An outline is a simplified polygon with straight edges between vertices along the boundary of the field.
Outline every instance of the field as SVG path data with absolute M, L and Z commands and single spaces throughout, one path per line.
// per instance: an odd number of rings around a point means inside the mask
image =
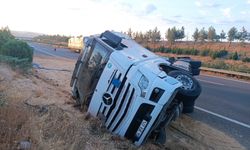
M 237 52 L 235 51 L 242 53 L 246 53 L 247 56 L 250 56 L 250 44 L 248 43 L 243 43 L 245 44 L 238 42 L 232 42 L 231 44 L 228 42 L 203 42 L 205 43 L 198 42 L 194 43 L 192 40 L 192 42 L 180 41 L 172 45 L 174 47 L 188 49 L 194 48 L 195 49 L 201 50 L 210 49 L 215 51 L 222 50 L 228 50 L 230 52 Z M 166 42 L 163 44 L 168 47 L 170 44 Z
M 91 149 L 138 149 L 129 141 L 111 134 L 104 128 L 100 126 L 101 122 L 94 118 L 90 117 L 85 113 L 74 107 L 74 102 L 71 97 L 69 84 L 75 61 L 66 59 L 35 57 L 34 62 L 45 68 L 45 69 L 33 69 L 31 74 L 23 75 L 17 71 L 13 71 L 7 66 L 1 64 L 0 69 L 0 149 L 18 149 L 28 145 L 32 149 L 66 149 L 70 150 Z M 227 150 L 234 149 L 245 149 L 236 140 L 221 132 L 207 125 L 193 119 L 186 115 L 181 115 L 183 116 L 171 124 L 167 129 L 167 141 L 165 145 L 161 147 L 156 145 L 150 140 L 144 145 L 138 148 L 142 150 L 156 149 L 223 149 Z M 47 71 L 46 68 L 51 68 Z
M 250 73 L 250 44 L 248 43 L 241 43 L 235 42 L 230 44 L 229 42 L 206 42 L 202 43 L 198 42 L 196 43 L 192 42 L 180 41 L 173 44 L 171 45 L 170 43 L 166 42 L 162 42 L 151 44 L 153 43 L 140 43 L 144 46 L 150 49 L 158 54 L 162 56 L 169 57 L 174 57 L 189 56 L 193 59 L 202 61 L 202 66 L 212 68 L 228 70 L 239 72 Z M 167 52 L 162 52 L 162 51 L 166 51 Z

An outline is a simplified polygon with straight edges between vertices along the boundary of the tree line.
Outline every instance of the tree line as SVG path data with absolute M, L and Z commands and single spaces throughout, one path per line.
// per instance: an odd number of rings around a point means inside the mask
M 33 38 L 34 41 L 43 43 L 52 44 L 64 46 L 67 46 L 68 41 L 70 37 L 68 36 L 60 35 L 56 34 L 58 35 L 40 35 Z
M 226 36 L 226 34 L 223 29 L 220 33 L 221 34 L 217 34 L 215 28 L 211 26 L 207 29 L 209 30 L 207 32 L 204 27 L 201 29 L 196 28 L 192 36 L 195 42 L 198 41 L 204 42 L 205 41 L 221 41 L 227 38 L 227 41 L 231 42 L 237 40 L 241 42 L 250 41 L 250 35 L 245 28 L 246 27 L 243 27 L 238 31 L 236 27 L 234 27 L 230 28 Z
M 127 32 L 123 32 L 135 40 L 140 43 L 141 42 L 157 42 L 161 40 L 161 34 L 157 27 L 155 27 L 152 31 L 151 29 L 147 31 L 144 33 L 140 31 L 140 32 L 137 31 L 135 32 L 134 33 L 130 27 Z
M 217 42 L 222 41 L 227 39 L 228 42 L 239 41 L 243 43 L 246 41 L 250 41 L 250 33 L 243 27 L 239 30 L 235 27 L 230 28 L 228 32 L 227 33 L 223 30 L 219 33 L 217 33 L 215 28 L 212 26 L 210 26 L 207 31 L 204 27 L 200 29 L 196 28 L 193 34 L 192 35 L 194 42 L 212 42 L 216 41 Z M 162 38 L 161 34 L 157 27 L 153 28 L 155 29 L 151 29 L 143 33 L 144 32 L 133 31 L 130 27 L 127 32 L 123 32 L 125 33 L 129 36 L 135 40 L 140 43 L 143 42 L 157 42 L 161 40 Z M 183 25 L 181 28 L 176 28 L 175 26 L 171 28 L 168 28 L 166 32 L 165 33 L 165 39 L 172 44 L 178 40 L 182 40 L 186 37 L 185 33 L 185 29 Z

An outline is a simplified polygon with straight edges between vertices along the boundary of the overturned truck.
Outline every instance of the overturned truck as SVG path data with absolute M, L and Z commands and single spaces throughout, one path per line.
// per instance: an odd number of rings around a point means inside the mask
M 189 58 L 183 58 L 171 59 L 158 56 L 146 49 L 127 36 L 117 32 L 106 31 L 100 35 L 90 36 L 85 42 L 85 46 L 76 63 L 70 84 L 72 88 L 72 95 L 77 104 L 87 108 L 88 113 L 97 118 L 101 118 L 106 127 L 110 132 L 129 139 L 138 146 L 145 142 L 148 137 L 154 138 L 156 143 L 164 144 L 166 138 L 165 127 L 174 120 L 182 113 L 193 113 L 195 101 L 201 92 L 201 87 L 197 80 L 192 76 L 199 75 L 200 71 L 201 62 L 197 61 L 193 61 Z

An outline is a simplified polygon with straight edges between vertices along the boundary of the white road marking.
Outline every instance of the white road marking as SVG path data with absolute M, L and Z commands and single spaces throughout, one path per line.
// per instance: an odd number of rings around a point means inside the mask
M 197 80 L 208 83 L 218 85 L 223 85 L 221 86 L 225 85 L 225 84 L 214 82 L 200 79 L 197 79 Z
M 208 75 L 202 74 L 201 76 L 213 77 L 214 78 L 223 79 L 237 82 L 243 83 L 250 84 L 250 82 L 246 81 L 239 80 L 230 78 L 222 77 L 218 76 Z
M 216 116 L 220 118 L 234 123 L 239 125 L 250 129 L 250 125 L 246 124 L 241 122 L 227 117 L 213 112 L 199 107 L 197 106 L 194 107 L 199 110 L 210 114 Z

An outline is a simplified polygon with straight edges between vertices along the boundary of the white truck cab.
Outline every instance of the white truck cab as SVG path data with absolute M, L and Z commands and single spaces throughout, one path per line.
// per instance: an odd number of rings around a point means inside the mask
M 90 36 L 88 41 L 76 64 L 71 83 L 73 96 L 80 105 L 88 107 L 87 111 L 93 116 L 102 119 L 106 127 L 109 131 L 118 135 L 129 139 L 137 145 L 141 145 L 152 133 L 157 133 L 161 130 L 182 112 L 183 104 L 183 100 L 176 98 L 180 90 L 185 88 L 184 84 L 188 86 L 191 83 L 187 83 L 190 77 L 193 83 L 194 78 L 185 72 L 181 75 L 186 75 L 187 79 L 179 80 L 180 77 L 167 75 L 170 71 L 176 71 L 175 67 L 171 67 L 171 63 L 165 59 L 156 55 L 143 47 L 127 36 L 123 34 L 115 32 L 106 31 L 100 35 Z

